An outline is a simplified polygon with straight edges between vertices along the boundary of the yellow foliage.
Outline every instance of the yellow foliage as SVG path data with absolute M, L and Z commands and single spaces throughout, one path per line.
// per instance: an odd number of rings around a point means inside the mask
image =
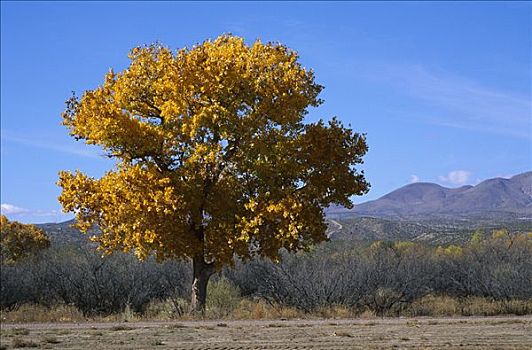
M 509 238 L 509 234 L 508 230 L 504 229 L 496 229 L 498 230 L 493 230 L 492 234 L 492 238 L 495 239 L 502 239 Z
M 484 235 L 482 231 L 480 230 L 476 230 L 473 234 L 470 241 L 474 244 L 479 244 L 483 239 Z
M 105 251 L 132 250 L 142 259 L 153 251 L 159 259 L 192 257 L 203 254 L 205 261 L 213 261 L 219 267 L 232 262 L 235 254 L 245 259 L 255 254 L 277 259 L 279 249 L 297 250 L 326 239 L 323 208 L 333 203 L 351 207 L 350 196 L 364 194 L 370 186 L 354 167 L 361 162 L 367 148 L 364 136 L 353 132 L 334 119 L 327 124 L 322 121 L 312 124 L 303 124 L 308 107 L 322 104 L 318 96 L 323 87 L 314 82 L 314 73 L 300 64 L 296 52 L 280 44 L 256 42 L 249 46 L 239 37 L 224 35 L 217 39 L 175 52 L 158 44 L 131 50 L 129 67 L 120 73 L 108 72 L 102 86 L 69 100 L 62 119 L 73 137 L 102 147 L 117 160 L 117 168 L 97 180 L 80 173 L 61 172 L 58 184 L 63 189 L 59 199 L 65 211 L 76 213 L 78 227 L 84 232 L 96 223 L 104 233 L 94 238 Z
M 13 221 L 9 221 L 6 216 L 2 215 L 0 217 L 0 247 L 2 263 L 6 263 L 9 264 L 14 263 L 42 249 L 49 247 L 50 242 L 44 231 L 33 225 L 28 225 Z
M 458 257 L 462 255 L 463 253 L 463 248 L 459 246 L 455 245 L 450 245 L 446 247 L 443 247 L 439 246 L 436 250 L 436 253 L 440 255 L 451 256 Z
M 418 248 L 415 242 L 407 241 L 399 241 L 394 244 L 394 248 L 399 251 L 410 251 L 415 249 Z

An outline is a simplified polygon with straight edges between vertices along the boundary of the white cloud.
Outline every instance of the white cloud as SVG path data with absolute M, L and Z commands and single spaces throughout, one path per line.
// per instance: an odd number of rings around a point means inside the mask
M 14 205 L 6 203 L 2 203 L 1 206 L 1 213 L 5 215 L 13 215 L 24 214 L 29 212 L 30 211 L 24 208 L 18 207 Z
M 2 215 L 6 215 L 10 220 L 14 220 L 19 221 L 25 223 L 30 223 L 34 224 L 39 223 L 58 222 L 67 220 L 72 218 L 72 214 L 67 213 L 63 213 L 59 210 L 32 210 L 24 208 L 19 207 L 12 204 L 2 203 L 1 206 L 1 211 Z
M 416 175 L 411 175 L 410 178 L 410 183 L 416 183 L 420 181 L 420 178 Z
M 453 170 L 455 171 L 451 171 L 445 176 L 439 176 L 438 179 L 442 182 L 454 185 L 463 185 L 467 183 L 471 175 L 471 172 L 464 170 Z

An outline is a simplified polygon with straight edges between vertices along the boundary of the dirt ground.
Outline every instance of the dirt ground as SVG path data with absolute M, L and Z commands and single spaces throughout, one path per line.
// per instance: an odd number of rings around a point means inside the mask
M 5 324 L 1 324 L 0 339 L 1 349 L 7 349 L 28 347 L 54 349 L 170 349 L 300 349 L 489 349 L 532 349 L 532 317 L 487 317 L 481 318 L 472 317 L 468 318 L 414 318 L 358 320 L 305 320 L 213 321 L 94 323 Z

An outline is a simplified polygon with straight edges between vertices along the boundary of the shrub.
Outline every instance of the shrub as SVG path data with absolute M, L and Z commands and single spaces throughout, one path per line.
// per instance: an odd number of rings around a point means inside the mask
M 216 281 L 210 280 L 208 287 L 208 291 L 206 305 L 207 316 L 214 318 L 223 318 L 229 316 L 235 309 L 238 305 L 241 299 L 239 289 L 228 280 L 223 277 Z

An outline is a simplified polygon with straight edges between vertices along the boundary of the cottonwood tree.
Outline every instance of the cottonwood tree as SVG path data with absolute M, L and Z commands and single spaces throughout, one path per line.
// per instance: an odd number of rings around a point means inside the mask
M 0 215 L 0 259 L 2 263 L 12 264 L 50 246 L 50 242 L 44 231 L 33 225 L 20 223 L 16 221 L 10 221 L 5 215 Z
M 365 136 L 346 128 L 336 119 L 329 122 L 303 123 L 308 107 L 322 104 L 318 96 L 323 87 L 315 83 L 313 72 L 301 66 L 296 52 L 280 44 L 256 42 L 249 46 L 239 37 L 224 35 L 214 40 L 174 52 L 158 44 L 132 49 L 130 67 L 119 73 L 109 71 L 101 87 L 85 92 L 81 98 L 71 97 L 63 114 L 64 123 L 75 138 L 104 148 L 108 155 L 117 161 L 116 168 L 97 180 L 80 173 L 61 172 L 58 184 L 63 189 L 59 199 L 65 211 L 76 213 L 78 228 L 84 231 L 97 224 L 103 232 L 94 239 L 104 251 L 131 250 L 142 260 L 152 253 L 159 259 L 191 258 L 193 265 L 192 305 L 198 312 L 204 309 L 208 279 L 216 270 L 233 261 L 234 255 L 246 260 L 256 255 L 278 260 L 280 247 L 292 252 L 325 240 L 324 208 L 333 203 L 351 208 L 350 196 L 366 193 L 369 186 L 362 172 L 354 169 L 367 151 Z

